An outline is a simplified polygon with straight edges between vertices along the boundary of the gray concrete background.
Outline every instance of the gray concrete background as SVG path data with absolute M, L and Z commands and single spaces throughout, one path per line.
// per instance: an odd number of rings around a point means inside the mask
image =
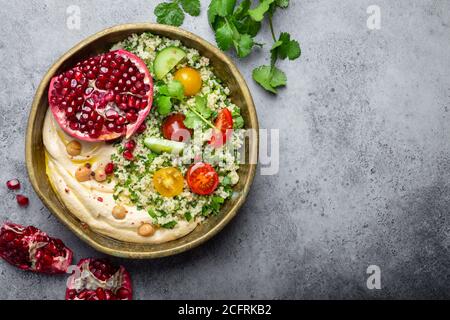
M 349 0 L 343 1 L 291 0 L 291 9 L 277 14 L 274 27 L 279 31 L 288 31 L 302 43 L 303 54 L 301 60 L 279 64 L 289 77 L 289 86 L 276 97 L 262 91 L 251 79 L 251 69 L 268 61 L 267 50 L 257 51 L 245 60 L 234 59 L 247 80 L 256 102 L 261 128 L 280 128 L 280 172 L 274 176 L 257 176 L 247 201 L 237 217 L 216 237 L 201 247 L 177 256 L 149 261 L 114 260 L 125 265 L 132 275 L 137 299 L 211 298 L 450 298 L 450 183 L 450 2 L 442 0 L 428 1 Z M 9 1 L 0 0 L 0 164 L 0 183 L 18 176 L 32 202 L 28 209 L 18 209 L 12 193 L 0 187 L 0 221 L 7 220 L 34 225 L 61 239 L 75 251 L 76 258 L 101 255 L 83 243 L 52 216 L 35 195 L 28 181 L 24 161 L 24 136 L 28 114 L 35 89 L 48 68 L 60 55 L 84 38 L 104 28 L 121 23 L 154 21 L 153 9 L 158 1 L 58 0 Z M 22 272 L 0 261 L 0 299 L 64 299 L 65 277 L 51 277 Z M 203 1 L 201 18 L 187 17 L 183 27 L 213 42 L 214 38 L 205 18 L 207 1 Z M 366 288 L 366 268 L 373 263 L 381 267 L 383 289 L 371 291 Z M 380 6 L 382 15 L 381 30 L 371 31 L 366 27 L 367 7 L 374 3 Z M 66 29 L 66 8 L 73 3 L 81 8 L 81 30 Z M 265 28 L 259 38 L 270 43 L 269 31 Z

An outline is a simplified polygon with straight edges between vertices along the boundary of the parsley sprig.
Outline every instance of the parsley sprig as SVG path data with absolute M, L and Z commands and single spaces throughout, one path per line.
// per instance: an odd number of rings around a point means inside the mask
M 154 13 L 157 18 L 158 23 L 176 26 L 180 26 L 183 24 L 185 17 L 185 12 L 192 16 L 200 16 L 200 0 L 173 0 L 169 2 L 163 2 L 156 6 Z

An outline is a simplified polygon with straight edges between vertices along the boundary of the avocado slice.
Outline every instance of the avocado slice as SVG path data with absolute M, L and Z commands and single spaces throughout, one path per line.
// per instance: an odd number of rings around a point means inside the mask
M 156 78 L 160 80 L 164 78 L 164 76 L 170 72 L 178 63 L 186 57 L 186 52 L 180 48 L 174 47 L 167 47 L 158 53 L 154 61 L 154 71 Z
M 144 141 L 145 146 L 154 152 L 160 154 L 165 152 L 168 153 L 180 154 L 183 150 L 185 146 L 185 143 L 176 141 L 151 137 L 147 137 Z

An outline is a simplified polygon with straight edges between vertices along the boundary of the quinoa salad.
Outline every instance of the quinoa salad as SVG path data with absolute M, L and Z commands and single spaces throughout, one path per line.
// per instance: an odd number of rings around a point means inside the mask
M 200 55 L 197 50 L 185 47 L 181 42 L 147 33 L 132 35 L 112 47 L 110 52 L 79 63 L 72 69 L 54 78 L 49 89 L 49 106 L 43 131 L 48 176 L 51 184 L 69 210 L 94 230 L 120 240 L 147 243 L 161 243 L 183 237 L 211 215 L 216 215 L 227 200 L 233 197 L 233 188 L 239 181 L 239 172 L 243 133 L 244 121 L 239 107 L 231 102 L 229 88 L 216 76 L 208 59 Z M 84 91 L 83 99 L 75 96 Z
M 145 61 L 153 75 L 153 63 L 158 52 L 168 47 L 177 47 L 186 52 L 186 59 L 177 66 L 155 85 L 155 97 L 162 87 L 169 85 L 174 81 L 174 74 L 178 70 L 188 66 L 200 72 L 202 83 L 201 91 L 194 96 L 184 99 L 171 99 L 173 106 L 170 114 L 160 114 L 161 106 L 155 105 L 150 117 L 146 119 L 147 128 L 145 132 L 136 137 L 135 161 L 128 161 L 122 156 L 127 140 L 117 144 L 116 152 L 112 157 L 112 161 L 118 165 L 114 175 L 117 181 L 114 194 L 118 202 L 130 203 L 147 211 L 151 217 L 154 224 L 167 228 L 172 228 L 181 220 L 203 219 L 209 215 L 218 213 L 224 201 L 232 196 L 232 187 L 239 182 L 239 161 L 233 152 L 226 152 L 225 148 L 214 148 L 207 145 L 212 133 L 212 129 L 199 120 L 197 116 L 187 106 L 195 107 L 200 99 L 204 104 L 206 119 L 213 121 L 219 111 L 226 107 L 233 115 L 234 129 L 239 129 L 243 127 L 243 120 L 241 116 L 239 107 L 232 103 L 229 98 L 229 89 L 215 76 L 207 58 L 201 56 L 197 50 L 184 47 L 180 41 L 157 36 L 150 33 L 138 35 L 134 34 L 124 41 L 115 45 L 112 49 L 124 49 L 135 54 Z M 210 195 L 199 195 L 191 191 L 185 180 L 182 193 L 172 198 L 165 197 L 156 191 L 152 183 L 153 175 L 158 169 L 169 167 L 177 167 L 184 176 L 196 156 L 204 153 L 209 155 L 208 161 L 221 164 L 215 168 L 219 176 L 219 187 Z M 184 124 L 189 121 L 188 128 L 196 130 L 195 134 L 201 135 L 201 142 L 199 146 L 193 142 L 185 145 L 181 156 L 171 153 L 158 154 L 149 151 L 144 142 L 147 137 L 163 138 L 161 127 L 164 120 L 173 113 L 181 113 L 188 117 Z M 242 138 L 237 132 L 231 136 L 232 151 L 237 150 L 242 146 Z

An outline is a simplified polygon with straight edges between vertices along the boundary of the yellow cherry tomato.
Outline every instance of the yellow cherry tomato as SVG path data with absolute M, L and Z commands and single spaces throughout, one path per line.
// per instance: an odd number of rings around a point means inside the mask
M 173 197 L 178 195 L 183 192 L 184 179 L 183 175 L 179 169 L 172 167 L 164 168 L 159 170 L 154 173 L 153 180 L 154 187 L 157 192 L 163 196 L 168 197 Z
M 202 85 L 202 81 L 201 77 L 200 72 L 195 69 L 188 67 L 184 67 L 175 72 L 174 79 L 179 81 L 183 84 L 184 88 L 184 92 L 185 96 L 192 96 L 198 93 L 201 89 Z

